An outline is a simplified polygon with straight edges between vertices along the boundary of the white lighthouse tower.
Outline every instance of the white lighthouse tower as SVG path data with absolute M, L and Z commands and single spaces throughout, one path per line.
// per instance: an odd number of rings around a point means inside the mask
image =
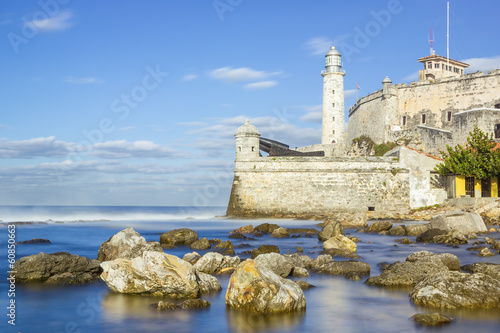
M 323 97 L 322 120 L 322 144 L 329 144 L 344 145 L 346 136 L 345 129 L 344 98 L 344 77 L 345 73 L 341 68 L 341 55 L 333 45 L 326 55 L 326 63 L 325 70 L 322 71 L 323 81 Z

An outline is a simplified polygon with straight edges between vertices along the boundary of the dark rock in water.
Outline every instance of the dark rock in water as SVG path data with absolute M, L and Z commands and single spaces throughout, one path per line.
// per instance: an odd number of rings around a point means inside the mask
M 242 244 L 239 244 L 233 247 L 236 248 L 241 248 L 250 247 L 253 245 L 245 243 L 240 243 Z
M 118 259 L 118 258 L 131 259 L 142 255 L 143 252 L 148 251 L 163 252 L 162 248 L 158 242 L 146 242 L 145 238 L 141 236 L 131 227 L 123 230 L 110 237 L 108 241 L 104 242 L 100 247 L 98 252 L 97 259 L 102 262 Z
M 394 265 L 400 263 L 399 261 L 398 261 L 394 263 L 382 262 L 377 264 L 378 268 L 379 267 L 382 272 L 389 269 Z
M 185 301 L 178 305 L 174 303 L 164 301 L 160 301 L 157 303 L 151 304 L 151 307 L 159 311 L 171 310 L 180 309 L 186 310 L 207 308 L 211 306 L 211 303 L 205 300 L 199 299 L 189 299 Z
M 414 224 L 416 225 L 412 225 L 406 226 L 406 235 L 409 236 L 418 236 L 420 235 L 429 229 L 428 225 L 420 224 Z
M 459 309 L 495 309 L 500 308 L 500 281 L 489 276 L 481 273 L 470 274 L 453 271 L 444 271 L 426 277 L 417 284 L 410 293 L 410 299 L 417 305 L 436 308 Z
M 99 278 L 102 271 L 99 261 L 76 255 L 73 255 L 67 252 L 60 252 L 49 254 L 43 253 L 24 257 L 15 262 L 12 271 L 18 271 L 15 275 L 16 281 L 20 283 L 33 282 L 41 282 L 59 284 L 79 284 L 91 282 Z
M 483 248 L 478 254 L 478 256 L 485 257 L 490 256 L 494 256 L 495 254 L 487 248 Z
M 13 243 L 17 245 L 22 244 L 51 244 L 51 241 L 46 239 L 40 239 L 34 238 L 31 240 L 21 241 L 19 242 Z
M 225 255 L 235 255 L 234 246 L 231 241 L 227 240 L 227 241 L 220 243 L 214 246 L 213 251 Z
M 387 231 L 392 228 L 393 224 L 389 221 L 376 221 L 378 222 L 374 222 L 368 226 L 365 230 L 365 232 L 370 233 L 377 233 L 383 231 Z
M 253 238 L 248 237 L 241 233 L 235 233 L 233 234 L 231 234 L 228 238 L 235 239 L 252 240 L 256 240 Z
M 258 255 L 268 253 L 280 253 L 280 251 L 278 247 L 274 245 L 261 245 L 259 248 L 255 249 L 252 250 L 252 254 L 251 258 L 253 259 L 257 257 Z
M 253 229 L 257 232 L 266 233 L 271 233 L 275 230 L 279 228 L 280 228 L 280 226 L 276 224 L 275 224 L 264 223 L 260 225 L 254 228 L 256 229 Z
M 343 228 L 340 222 L 339 221 L 327 220 L 327 222 L 326 220 L 322 229 L 318 234 L 318 240 L 323 242 L 333 237 L 340 235 L 345 235 Z
M 220 239 L 211 239 L 210 238 L 209 243 L 213 245 L 215 244 L 219 244 L 222 243 L 222 240 Z
M 303 253 L 303 248 L 299 246 L 300 247 L 297 247 L 296 251 L 299 253 Z
M 289 232 L 286 228 L 283 228 L 279 227 L 281 228 L 276 229 L 271 233 L 271 237 L 278 238 L 286 238 L 290 237 L 290 233 Z
M 485 275 L 487 275 L 498 280 L 500 280 L 500 264 L 488 263 L 475 263 L 473 264 L 465 265 L 461 267 L 461 270 L 466 272 L 473 273 L 481 273 Z
M 177 229 L 171 230 L 165 233 L 160 236 L 160 243 L 167 245 L 189 245 L 198 240 L 198 236 L 196 232 L 190 229 L 186 228 Z
M 395 240 L 395 242 L 402 244 L 409 244 L 414 243 L 411 240 L 405 237 L 404 238 L 398 239 Z
M 350 280 L 357 281 L 361 280 L 361 278 L 358 274 L 354 272 L 351 272 L 347 274 L 344 276 Z
M 399 225 L 394 227 L 393 227 L 388 231 L 389 235 L 394 236 L 404 236 L 406 233 L 406 227 L 403 225 Z
M 439 229 L 428 229 L 428 230 L 424 232 L 416 238 L 416 242 L 433 243 L 434 241 L 434 237 L 442 235 L 445 235 L 449 232 Z
M 319 267 L 316 271 L 320 273 L 325 273 L 335 275 L 347 275 L 351 274 L 364 275 L 370 275 L 370 265 L 364 262 L 352 260 L 346 261 L 331 261 L 324 264 Z
M 210 249 L 211 247 L 211 245 L 208 239 L 206 238 L 202 238 L 198 240 L 192 243 L 191 242 L 190 248 L 193 250 L 203 250 Z
M 328 254 L 332 256 L 333 257 L 339 257 L 351 259 L 361 259 L 361 256 L 358 255 L 354 253 L 347 249 L 343 249 L 333 248 L 332 249 L 328 249 L 321 251 L 321 254 Z
M 250 250 L 245 250 L 247 251 L 240 252 L 239 255 L 245 256 L 250 255 L 251 257 L 252 251 Z
M 159 303 L 154 303 L 149 306 L 153 308 L 156 310 L 161 311 L 170 310 L 179 309 L 179 307 L 177 304 L 170 302 L 162 301 L 157 302 Z
M 453 318 L 443 315 L 439 313 L 435 313 L 429 314 L 430 313 L 426 313 L 424 314 L 417 314 L 413 315 L 410 319 L 414 321 L 416 324 L 424 326 L 438 326 L 446 324 L 449 324 L 453 319 Z
M 291 234 L 308 234 L 317 235 L 319 232 L 319 230 L 312 228 L 288 228 L 288 232 Z
M 315 286 L 308 283 L 308 282 L 300 280 L 296 281 L 293 281 L 303 290 L 307 290 L 311 288 L 315 288 Z
M 231 234 L 237 234 L 235 233 L 244 234 L 249 234 L 253 233 L 255 229 L 254 229 L 253 225 L 249 225 L 242 227 L 229 232 Z

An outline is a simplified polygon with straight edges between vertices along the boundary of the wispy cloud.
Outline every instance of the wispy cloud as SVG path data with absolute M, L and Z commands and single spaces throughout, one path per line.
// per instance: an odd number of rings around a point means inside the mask
M 419 73 L 420 72 L 416 71 L 402 78 L 404 79 L 401 79 L 405 82 L 411 82 L 415 81 L 419 79 Z
M 344 90 L 344 97 L 350 97 L 355 95 L 356 93 L 356 89 L 347 89 L 349 90 Z
M 470 67 L 465 71 L 469 72 L 484 71 L 489 71 L 495 69 L 500 69 L 500 56 L 493 56 L 495 57 L 475 58 L 471 58 L 463 60 L 462 61 L 470 65 Z
M 94 77 L 85 77 L 79 78 L 70 76 L 62 78 L 64 79 L 62 80 L 67 83 L 78 84 L 91 84 L 100 83 L 100 81 L 98 78 Z
M 73 22 L 71 20 L 74 15 L 73 11 L 69 10 L 63 10 L 56 15 L 52 17 L 44 19 L 31 21 L 30 23 L 39 30 L 44 31 L 58 31 L 65 30 L 73 26 Z
M 322 105 L 316 105 L 312 106 L 302 105 L 304 106 L 299 106 L 293 107 L 299 109 L 300 109 L 306 112 L 306 113 L 298 119 L 301 121 L 306 122 L 317 123 L 321 123 L 322 119 Z
M 154 143 L 150 141 L 139 141 L 131 142 L 124 140 L 119 140 L 115 141 L 111 141 L 95 144 L 91 147 L 92 155 L 99 158 L 117 159 L 122 158 L 156 158 L 187 157 L 180 152 L 166 146 Z
M 72 152 L 78 152 L 86 150 L 85 147 L 72 143 L 55 140 L 55 137 L 51 136 L 52 137 L 44 137 L 18 141 L 14 140 L 0 139 L 0 158 L 23 158 L 46 157 L 63 157 Z
M 304 48 L 308 50 L 311 55 L 315 55 L 326 54 L 330 48 L 332 44 L 332 40 L 327 38 L 327 37 L 320 36 L 318 37 L 314 37 L 310 39 L 304 44 Z
M 280 72 L 273 72 L 259 71 L 246 67 L 237 68 L 227 67 L 222 67 L 209 72 L 209 76 L 213 79 L 226 81 L 231 83 L 236 82 L 252 81 L 265 79 L 269 77 L 281 74 Z
M 195 74 L 187 74 L 183 76 L 182 81 L 191 81 L 197 79 L 198 79 L 199 76 Z
M 279 83 L 276 81 L 271 80 L 269 81 L 263 81 L 252 83 L 247 84 L 243 87 L 246 89 L 251 90 L 258 90 L 267 89 L 275 86 Z

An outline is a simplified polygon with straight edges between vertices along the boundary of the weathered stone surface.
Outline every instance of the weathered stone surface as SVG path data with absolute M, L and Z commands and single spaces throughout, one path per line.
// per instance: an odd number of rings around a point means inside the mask
M 483 248 L 483 250 L 482 248 L 478 254 L 478 256 L 485 257 L 492 256 L 496 255 L 487 248 Z
M 214 251 L 218 252 L 224 255 L 235 255 L 234 246 L 231 241 L 228 240 L 224 242 L 218 244 L 213 247 L 213 251 Z
M 195 268 L 187 262 L 175 256 L 164 253 L 150 251 L 146 251 L 139 257 L 132 259 L 116 259 L 112 261 L 108 261 L 101 264 L 103 270 L 101 277 L 114 292 L 140 294 L 148 294 L 158 296 L 193 298 L 199 297 L 203 291 L 208 292 L 213 288 L 214 280 L 203 281 L 205 275 L 199 274 Z
M 103 262 L 120 258 L 131 259 L 142 255 L 143 252 L 148 251 L 164 252 L 159 242 L 146 242 L 145 238 L 141 236 L 133 228 L 129 227 L 115 234 L 107 241 L 102 244 L 99 249 L 97 259 L 98 260 Z
M 263 223 L 253 229 L 257 232 L 266 233 L 271 233 L 276 229 L 280 228 L 280 226 L 276 224 Z
M 291 254 L 285 254 L 283 255 L 286 259 L 292 263 L 294 267 L 300 267 L 305 268 L 310 261 L 313 261 L 310 257 L 306 255 L 302 255 L 298 253 L 295 253 Z
M 364 262 L 352 260 L 346 261 L 331 261 L 324 264 L 315 269 L 316 272 L 335 275 L 346 275 L 350 274 L 365 275 L 370 275 L 370 265 Z
M 451 323 L 453 319 L 453 318 L 443 315 L 439 313 L 425 313 L 423 314 L 416 314 L 414 315 L 409 319 L 413 320 L 416 324 L 424 326 L 439 326 Z
M 201 295 L 202 294 L 218 292 L 222 290 L 222 288 L 217 278 L 209 274 L 204 273 L 200 272 L 197 272 L 198 277 L 199 277 L 198 281 L 200 288 Z
M 330 249 L 324 250 L 319 253 L 323 254 L 327 254 L 332 256 L 333 257 L 345 258 L 350 259 L 361 259 L 362 257 L 356 254 L 345 248 L 341 249 L 337 248 L 334 248 Z
M 434 237 L 442 235 L 447 235 L 448 233 L 449 232 L 439 229 L 428 229 L 417 237 L 416 240 L 418 242 L 429 243 L 433 243 L 434 241 Z
M 197 233 L 189 228 L 184 228 L 177 229 L 171 230 L 165 233 L 160 236 L 160 243 L 163 245 L 189 245 L 199 239 Z
M 357 237 L 350 235 L 346 237 L 350 238 L 349 239 L 356 243 L 361 242 L 361 240 Z
M 67 252 L 60 252 L 49 254 L 43 253 L 24 257 L 15 262 L 12 271 L 16 271 L 15 278 L 17 283 L 37 282 L 41 282 L 57 284 L 79 284 L 91 282 L 99 278 L 99 275 L 102 271 L 99 265 L 101 261 L 95 260 L 91 260 L 88 258 L 71 254 Z
M 278 238 L 286 238 L 290 237 L 290 234 L 286 228 L 283 228 L 281 227 L 276 229 L 271 233 L 271 237 Z
M 405 237 L 404 237 L 400 239 L 396 239 L 395 242 L 402 244 L 409 244 L 414 243 L 411 240 Z
M 240 262 L 240 258 L 238 257 L 223 256 L 222 254 L 214 252 L 208 252 L 199 259 L 194 266 L 199 272 L 210 274 L 220 274 L 223 269 L 225 269 L 238 266 Z
M 182 259 L 188 262 L 193 265 L 201 258 L 201 255 L 196 252 L 191 252 L 193 253 L 188 253 L 184 255 Z
M 30 240 L 16 242 L 14 243 L 15 245 L 28 244 L 51 244 L 51 241 L 47 239 L 42 239 L 34 238 Z
M 461 269 L 466 272 L 473 273 L 481 273 L 485 275 L 487 275 L 498 280 L 500 280 L 500 264 L 488 263 L 473 263 L 475 264 L 466 265 L 462 266 Z
M 399 226 L 395 226 L 390 229 L 389 230 L 389 235 L 394 236 L 404 236 L 406 233 L 406 227 L 403 225 L 397 225 Z
M 346 249 L 353 253 L 355 253 L 357 249 L 357 247 L 356 243 L 351 240 L 343 235 L 338 235 L 336 236 L 331 238 L 327 240 L 323 243 L 323 247 L 325 250 L 332 249 Z
M 417 225 L 410 225 L 406 226 L 406 235 L 409 236 L 419 236 L 423 233 L 429 229 L 428 225 L 419 224 Z
M 233 239 L 240 239 L 249 240 L 253 240 L 253 238 L 248 237 L 245 235 L 241 233 L 235 233 L 231 234 L 228 238 Z
M 231 275 L 225 299 L 226 305 L 236 309 L 259 313 L 271 313 L 290 312 L 300 310 L 306 308 L 306 300 L 301 288 L 295 282 L 282 278 L 274 273 L 267 266 L 259 264 L 253 260 L 246 260 L 238 266 L 237 270 Z
M 410 294 L 410 299 L 417 305 L 438 308 L 460 309 L 463 308 L 483 308 L 487 309 L 500 308 L 500 281 L 489 276 L 479 273 L 471 274 L 452 271 L 444 271 L 429 276 L 420 281 L 413 289 Z
M 330 214 L 329 218 L 325 221 L 325 225 L 331 221 L 336 221 L 340 222 L 343 228 L 362 228 L 366 227 L 367 223 L 367 214 L 363 212 L 355 213 L 343 212 L 339 212 L 334 214 Z
M 340 222 L 331 220 L 327 220 L 318 235 L 318 240 L 323 242 L 329 239 L 338 235 L 345 235 L 344 232 L 343 228 Z
M 333 261 L 333 259 L 331 255 L 325 254 L 321 254 L 323 255 L 318 255 L 315 259 L 309 262 L 306 267 L 309 268 L 314 271 L 319 270 L 322 265 L 327 263 Z
M 211 303 L 205 300 L 199 299 L 188 299 L 180 304 L 176 304 L 171 302 L 164 301 L 160 301 L 151 305 L 151 307 L 159 311 L 173 310 L 178 309 L 188 310 L 193 309 L 201 309 L 210 307 Z
M 316 229 L 312 228 L 289 228 L 287 229 L 290 234 L 300 234 L 313 235 L 317 235 L 320 231 Z
M 255 249 L 252 250 L 251 259 L 253 259 L 257 257 L 258 255 L 266 253 L 280 253 L 280 251 L 278 247 L 274 245 L 261 245 L 259 248 Z
M 315 286 L 308 283 L 308 282 L 300 280 L 296 280 L 298 281 L 293 281 L 303 290 L 307 290 L 311 288 L 314 288 Z
M 445 235 L 439 235 L 434 237 L 433 240 L 434 243 L 451 244 L 466 244 L 468 243 L 468 239 L 461 233 L 458 231 L 454 230 L 449 232 Z
M 254 259 L 260 266 L 266 266 L 272 270 L 276 274 L 282 277 L 287 277 L 291 272 L 294 266 L 291 261 L 290 261 L 285 257 L 277 253 L 270 253 L 266 254 L 262 254 L 258 256 Z
M 422 251 L 413 254 L 408 257 L 404 263 L 395 263 L 390 265 L 383 271 L 381 275 L 370 277 L 366 282 L 367 284 L 385 287 L 410 287 L 415 285 L 428 276 L 434 274 L 441 272 L 446 272 L 452 269 L 459 269 L 460 267 L 458 258 L 451 254 L 436 254 L 426 251 Z
M 233 234 L 237 233 L 244 234 L 249 234 L 254 232 L 254 228 L 253 225 L 247 225 L 231 231 L 228 233 Z
M 393 224 L 389 221 L 376 221 L 378 222 L 374 222 L 368 226 L 365 230 L 365 232 L 370 233 L 377 233 L 383 231 L 387 231 L 392 228 Z
M 208 239 L 206 238 L 202 238 L 190 244 L 190 248 L 193 250 L 203 250 L 210 249 L 211 247 L 211 245 Z
M 430 228 L 438 229 L 443 230 L 448 232 L 453 231 L 457 231 L 465 235 L 472 233 L 476 233 L 487 232 L 487 229 L 482 219 L 479 214 L 475 213 L 471 213 L 460 211 L 451 211 L 444 214 L 438 215 L 433 217 L 430 222 Z
M 290 275 L 296 277 L 309 277 L 310 275 L 306 268 L 298 267 L 293 267 L 292 271 Z

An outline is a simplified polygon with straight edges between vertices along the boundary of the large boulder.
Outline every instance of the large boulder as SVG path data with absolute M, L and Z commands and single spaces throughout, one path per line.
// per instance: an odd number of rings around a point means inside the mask
M 190 244 L 190 248 L 193 250 L 203 250 L 210 249 L 211 247 L 211 245 L 208 239 L 206 238 L 202 238 L 198 240 L 197 240 Z
M 461 267 L 462 271 L 468 272 L 471 273 L 481 273 L 485 275 L 487 275 L 498 280 L 500 280 L 500 264 L 490 263 L 473 263 L 475 264 L 465 265 Z
M 98 253 L 97 260 L 104 262 L 117 259 L 119 258 L 130 259 L 141 256 L 144 251 L 149 251 L 164 252 L 159 242 L 146 242 L 145 238 L 141 236 L 133 228 L 129 227 L 115 234 L 100 246 Z
M 413 315 L 410 319 L 414 321 L 416 324 L 424 326 L 439 326 L 451 323 L 453 320 L 453 318 L 447 316 L 439 313 L 423 313 L 421 314 L 417 314 Z
M 219 274 L 225 269 L 232 267 L 237 267 L 240 262 L 240 258 L 238 257 L 223 256 L 222 254 L 214 252 L 209 252 L 204 255 L 198 260 L 194 266 L 199 272 L 210 274 Z
M 292 271 L 294 267 L 293 263 L 283 256 L 277 253 L 269 253 L 267 254 L 262 254 L 258 256 L 254 259 L 258 264 L 262 266 L 262 265 L 266 266 L 272 270 L 276 274 L 282 277 L 287 277 Z
M 100 261 L 96 260 L 91 260 L 88 258 L 71 254 L 67 252 L 60 252 L 49 254 L 43 253 L 24 257 L 15 262 L 12 271 L 16 271 L 15 278 L 16 282 L 22 283 L 31 282 L 40 282 L 58 284 L 78 284 L 91 282 L 99 278 L 101 272 Z
M 199 274 L 197 270 L 189 263 L 175 256 L 164 253 L 150 251 L 146 251 L 139 257 L 132 259 L 116 259 L 112 261 L 103 262 L 101 266 L 103 270 L 101 277 L 114 292 L 134 294 L 145 294 L 157 296 L 162 296 L 186 298 L 198 298 L 203 292 L 207 292 L 220 290 L 220 284 L 211 278 L 207 281 L 208 275 Z
M 257 257 L 258 255 L 266 253 L 280 253 L 278 246 L 274 245 L 261 245 L 260 247 L 252 250 L 251 259 L 253 259 Z
M 276 224 L 264 223 L 262 224 L 261 224 L 256 227 L 255 227 L 254 231 L 264 233 L 271 233 L 275 230 L 279 228 L 280 228 L 280 226 Z
M 406 226 L 406 235 L 409 236 L 419 236 L 429 229 L 428 224 L 412 224 L 414 225 L 410 225 Z
M 412 287 L 428 276 L 434 274 L 441 272 L 446 272 L 450 270 L 459 270 L 460 268 L 459 260 L 455 255 L 447 253 L 440 254 L 436 254 L 426 251 L 422 251 L 413 254 L 408 257 L 405 262 L 401 263 L 397 262 L 388 266 L 388 268 L 383 271 L 381 275 L 370 277 L 366 282 L 367 284 L 385 287 Z
M 325 250 L 334 249 L 346 249 L 353 253 L 355 253 L 357 249 L 357 247 L 356 243 L 351 240 L 343 235 L 338 235 L 336 236 L 331 238 L 327 240 L 323 243 L 323 247 Z
M 265 313 L 273 313 L 290 312 L 300 310 L 306 308 L 306 300 L 302 290 L 295 282 L 282 278 L 276 274 L 268 267 L 250 259 L 245 261 L 240 264 L 235 272 L 231 275 L 225 299 L 226 305 L 236 309 L 264 314 Z
M 462 233 L 456 230 L 448 231 L 443 230 L 435 228 L 431 228 L 426 231 L 416 238 L 416 242 L 434 243 L 443 244 L 454 244 L 452 245 L 461 244 L 467 244 L 468 240 Z
M 186 245 L 190 245 L 199 239 L 197 233 L 191 229 L 185 228 L 179 228 L 181 229 L 176 229 L 168 231 L 160 236 L 160 243 L 165 246 Z
M 323 264 L 314 270 L 319 273 L 322 273 L 334 275 L 353 275 L 351 274 L 360 275 L 369 275 L 371 268 L 369 264 L 361 261 L 352 260 L 342 261 L 333 261 L 333 260 Z
M 323 242 L 329 239 L 338 235 L 345 235 L 344 232 L 343 228 L 340 222 L 339 221 L 327 220 L 318 235 L 318 240 Z
M 467 308 L 471 309 L 476 308 L 492 309 L 496 308 L 500 308 L 500 281 L 489 276 L 479 273 L 471 274 L 452 271 L 444 271 L 426 277 L 415 286 L 410 294 L 410 299 L 417 305 L 438 308 L 458 309 Z
M 285 254 L 283 255 L 286 259 L 292 263 L 294 267 L 298 267 L 305 268 L 310 261 L 312 260 L 309 256 L 296 253 L 292 253 L 294 254 Z
M 374 233 L 383 231 L 387 231 L 392 228 L 393 225 L 392 222 L 388 221 L 376 221 L 378 222 L 374 222 L 368 226 L 369 227 L 365 229 L 365 232 L 370 233 Z
M 471 213 L 460 211 L 451 211 L 444 214 L 438 215 L 433 217 L 430 222 L 430 228 L 440 229 L 448 232 L 453 231 L 457 231 L 464 235 L 468 235 L 472 233 L 476 233 L 487 232 L 487 229 L 480 215 L 476 213 Z

